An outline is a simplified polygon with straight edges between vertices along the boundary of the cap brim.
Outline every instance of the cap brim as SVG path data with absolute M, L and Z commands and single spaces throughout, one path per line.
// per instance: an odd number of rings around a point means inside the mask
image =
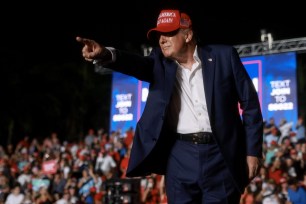
M 167 33 L 172 32 L 180 28 L 178 27 L 172 27 L 168 26 L 166 27 L 158 27 L 150 29 L 147 33 L 147 37 L 150 41 L 151 40 L 151 36 L 152 34 L 157 32 L 160 33 Z

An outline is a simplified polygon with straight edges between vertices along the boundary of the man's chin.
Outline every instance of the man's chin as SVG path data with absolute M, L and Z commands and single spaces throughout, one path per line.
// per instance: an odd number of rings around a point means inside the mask
M 171 56 L 170 52 L 164 51 L 166 52 L 163 52 L 164 57 L 169 58 L 171 58 Z

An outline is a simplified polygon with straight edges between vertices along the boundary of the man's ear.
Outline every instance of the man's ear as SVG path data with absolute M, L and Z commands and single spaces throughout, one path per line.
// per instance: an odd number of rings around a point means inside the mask
M 185 36 L 185 42 L 188 43 L 190 41 L 187 33 Z
M 193 34 L 192 30 L 188 30 L 186 33 L 185 37 L 185 41 L 186 43 L 190 42 L 190 41 L 192 38 Z

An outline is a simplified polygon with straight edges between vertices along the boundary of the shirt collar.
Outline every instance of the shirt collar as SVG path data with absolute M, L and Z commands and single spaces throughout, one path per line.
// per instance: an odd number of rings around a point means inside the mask
M 193 55 L 193 57 L 196 62 L 194 63 L 199 63 L 200 64 L 201 63 L 200 59 L 198 55 L 197 49 L 197 45 L 196 45 Z M 175 60 L 175 61 L 179 66 L 179 67 L 183 68 L 182 67 L 178 62 L 178 61 Z
M 199 64 L 200 63 L 200 59 L 198 55 L 197 49 L 197 45 L 196 44 L 195 50 L 193 55 L 195 62 L 196 60 Z

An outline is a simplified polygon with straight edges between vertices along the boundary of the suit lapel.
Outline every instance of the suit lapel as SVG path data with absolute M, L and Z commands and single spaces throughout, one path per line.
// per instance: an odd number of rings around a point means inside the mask
M 178 66 L 174 61 L 165 59 L 163 62 L 164 68 L 165 68 L 164 72 L 165 76 L 165 91 L 166 101 L 169 101 L 170 99 L 170 98 L 174 83 L 175 83 L 176 75 L 177 68 Z
M 206 100 L 208 112 L 211 119 L 212 116 L 212 108 L 213 92 L 213 88 L 215 69 L 214 70 L 215 64 L 215 56 L 211 54 L 208 50 L 199 48 L 198 50 L 199 52 L 199 57 L 201 58 L 202 66 L 202 71 L 204 82 L 204 87 Z

